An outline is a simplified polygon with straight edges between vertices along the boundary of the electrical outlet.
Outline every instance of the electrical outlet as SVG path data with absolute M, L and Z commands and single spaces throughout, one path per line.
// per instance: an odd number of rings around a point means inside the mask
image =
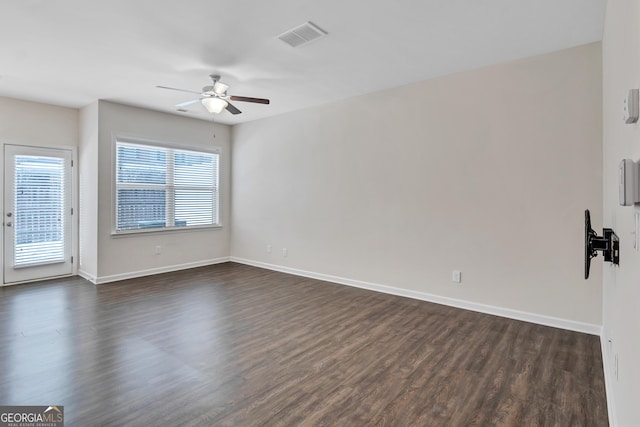
M 287 257 L 288 255 L 288 250 L 287 248 L 283 248 L 282 251 L 282 253 L 283 257 Z
M 461 283 L 461 271 L 454 270 L 452 273 L 452 281 L 457 283 Z
M 159 245 L 158 244 L 155 248 L 155 254 L 157 255 L 161 254 L 161 246 Z
M 269 244 L 267 245 L 266 246 L 266 252 L 268 253 L 272 253 L 272 246 L 273 245 Z

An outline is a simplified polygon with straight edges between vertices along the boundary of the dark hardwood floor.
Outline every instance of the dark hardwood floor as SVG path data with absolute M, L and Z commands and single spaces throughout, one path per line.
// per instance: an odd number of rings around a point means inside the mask
M 95 286 L 79 278 L 0 288 L 0 405 L 64 405 L 66 426 L 524 426 L 608 426 L 600 346 L 598 337 L 358 289 L 232 263 Z

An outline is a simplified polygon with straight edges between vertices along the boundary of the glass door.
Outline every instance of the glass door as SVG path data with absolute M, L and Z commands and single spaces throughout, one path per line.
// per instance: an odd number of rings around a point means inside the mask
M 3 223 L 4 245 L 4 283 L 7 284 L 41 279 L 72 274 L 72 195 L 71 164 L 72 154 L 70 150 L 4 145 L 4 212 Z

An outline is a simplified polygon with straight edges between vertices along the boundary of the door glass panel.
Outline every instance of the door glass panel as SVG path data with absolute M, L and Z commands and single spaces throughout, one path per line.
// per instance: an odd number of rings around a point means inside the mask
M 15 216 L 14 220 L 15 228 L 15 253 L 14 268 L 63 262 L 65 261 L 65 223 L 64 216 L 67 211 L 65 204 L 65 174 L 64 159 L 52 157 L 21 155 L 16 155 L 15 160 Z

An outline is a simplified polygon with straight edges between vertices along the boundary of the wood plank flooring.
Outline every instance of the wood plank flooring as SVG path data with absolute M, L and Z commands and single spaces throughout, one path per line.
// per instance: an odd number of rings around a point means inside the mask
M 233 263 L 219 265 L 95 286 L 79 278 L 0 288 L 0 405 L 64 405 L 66 426 L 542 426 L 607 426 L 608 422 L 599 338 L 592 336 L 294 276 Z

